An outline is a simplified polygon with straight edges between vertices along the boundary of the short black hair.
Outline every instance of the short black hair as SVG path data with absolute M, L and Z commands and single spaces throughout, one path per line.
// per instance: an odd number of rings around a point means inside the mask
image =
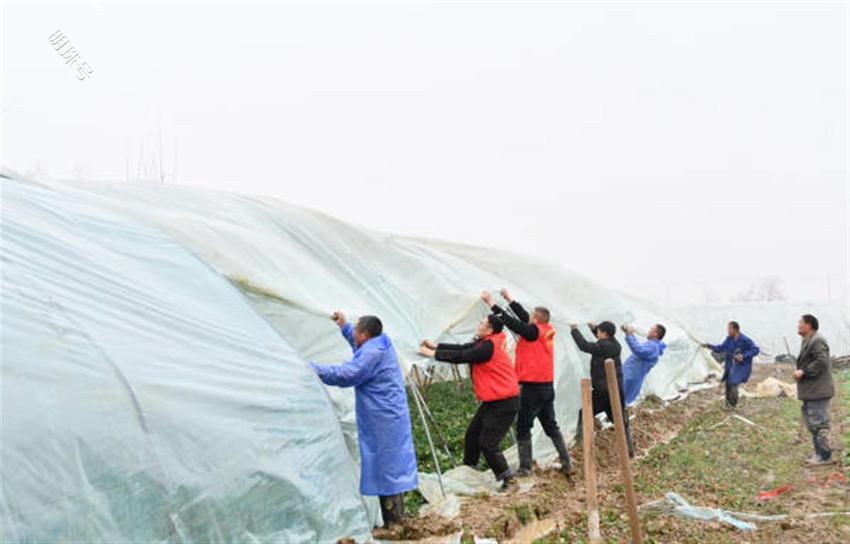
M 615 337 L 616 331 L 616 327 L 613 322 L 608 321 L 604 321 L 596 327 L 603 332 L 604 332 L 611 338 Z
M 666 329 L 662 324 L 658 323 L 657 322 L 655 326 L 659 332 L 658 340 L 659 338 L 659 340 L 663 339 L 666 334 Z
M 810 325 L 816 332 L 819 328 L 819 323 L 818 319 L 814 316 L 810 314 L 805 314 L 801 316 L 802 321 Z
M 539 314 L 540 320 L 544 323 L 549 323 L 550 319 L 550 312 L 547 308 L 540 306 L 534 308 L 535 313 Z
M 731 326 L 732 326 L 735 330 L 740 331 L 740 326 L 738 322 L 736 321 L 731 321 L 727 324 Z
M 381 320 L 377 317 L 372 315 L 367 315 L 365 316 L 361 316 L 357 322 L 356 326 L 359 331 L 367 334 L 371 339 L 381 335 L 383 329 Z
M 489 314 L 487 317 L 489 323 L 494 333 L 498 333 L 502 332 L 503 328 L 503 322 L 500 317 L 495 314 Z

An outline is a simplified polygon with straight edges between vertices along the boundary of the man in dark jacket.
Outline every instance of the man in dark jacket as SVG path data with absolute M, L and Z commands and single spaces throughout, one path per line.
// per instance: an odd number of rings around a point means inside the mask
M 591 355 L 591 363 L 592 403 L 594 415 L 604 411 L 610 422 L 614 422 L 612 406 L 608 391 L 608 386 L 605 371 L 605 359 L 613 359 L 615 363 L 620 399 L 624 421 L 625 433 L 630 457 L 634 457 L 634 446 L 631 434 L 629 419 L 625 405 L 623 370 L 620 356 L 621 352 L 621 346 L 615 338 L 616 326 L 607 320 L 597 325 L 589 323 L 592 333 L 597 337 L 597 342 L 588 342 L 583 336 L 575 324 L 570 325 L 572 336 L 580 350 Z M 582 414 L 580 410 L 577 429 L 580 434 L 582 427 Z
M 797 382 L 798 397 L 802 402 L 802 413 L 806 426 L 812 435 L 815 454 L 806 463 L 813 465 L 831 463 L 832 450 L 829 445 L 828 436 L 830 428 L 829 419 L 830 401 L 834 394 L 829 347 L 826 339 L 818 333 L 819 323 L 816 317 L 806 313 L 800 319 L 798 325 L 798 333 L 802 338 L 801 349 L 796 361 L 794 377 Z

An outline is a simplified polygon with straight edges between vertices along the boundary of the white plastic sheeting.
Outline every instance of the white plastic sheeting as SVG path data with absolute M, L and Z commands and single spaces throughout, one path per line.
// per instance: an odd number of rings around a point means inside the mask
M 380 316 L 398 351 L 404 369 L 427 362 L 415 353 L 421 338 L 465 342 L 487 310 L 477 297 L 481 290 L 507 287 L 525 306 L 544 305 L 551 309 L 556 330 L 556 376 L 558 420 L 568 437 L 574 431 L 580 400 L 580 378 L 589 376 L 588 356 L 579 353 L 570 337 L 568 324 L 609 319 L 618 324 L 633 323 L 644 330 L 657 320 L 668 325 L 667 352 L 646 380 L 644 393 L 670 399 L 718 368 L 676 322 L 645 303 L 619 294 L 547 262 L 495 250 L 393 235 L 357 228 L 320 213 L 286 204 L 271 198 L 201 191 L 175 185 L 116 184 L 65 184 L 55 189 L 86 199 L 159 228 L 241 288 L 254 306 L 304 358 L 321 362 L 340 362 L 351 354 L 328 315 L 338 308 L 353 316 L 370 313 Z M 352 391 L 328 388 L 354 454 L 356 456 Z M 536 425 L 534 432 L 536 458 L 554 458 L 552 444 Z M 444 369 L 448 366 L 438 362 L 434 367 Z M 629 352 L 624 342 L 624 360 Z
M 0 518 L 0 542 L 184 542 L 195 541 L 274 542 L 333 541 L 348 534 L 362 540 L 369 536 L 370 516 L 357 490 L 356 471 L 325 391 L 304 361 L 248 304 L 236 289 L 155 225 L 139 221 L 84 194 L 49 189 L 32 183 L 2 179 L 2 394 Z
M 797 334 L 797 324 L 801 315 L 808 313 L 815 315 L 819 319 L 820 332 L 829 342 L 832 355 L 850 355 L 850 308 L 844 303 L 774 301 L 680 307 L 676 309 L 676 315 L 688 324 L 689 330 L 701 340 L 712 343 L 720 343 L 726 334 L 727 323 L 732 320 L 738 321 L 744 333 L 751 337 L 768 357 L 787 353 L 786 341 L 792 355 L 796 356 L 800 347 L 800 338 Z

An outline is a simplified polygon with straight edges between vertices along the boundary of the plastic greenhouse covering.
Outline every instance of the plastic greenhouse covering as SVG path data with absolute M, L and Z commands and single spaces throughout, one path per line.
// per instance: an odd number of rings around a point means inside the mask
M 342 362 L 351 352 L 328 316 L 338 308 L 353 316 L 369 313 L 381 316 L 406 375 L 414 365 L 436 378 L 452 378 L 447 365 L 422 358 L 415 352 L 421 339 L 466 341 L 487 310 L 477 297 L 481 290 L 506 287 L 524 304 L 550 307 L 556 331 L 556 415 L 567 435 L 575 429 L 581 378 L 589 376 L 588 357 L 578 352 L 568 333 L 568 323 L 607 320 L 647 329 L 655 321 L 668 325 L 667 352 L 644 382 L 643 393 L 671 399 L 719 368 L 675 318 L 642 301 L 614 292 L 547 262 L 493 250 L 373 232 L 266 197 L 252 197 L 159 184 L 118 184 L 39 183 L 14 177 L 3 177 L 2 392 L 2 541 L 76 540 L 131 541 L 331 541 L 347 535 L 363 541 L 378 518 L 375 500 L 359 497 L 353 390 L 323 387 L 305 362 Z M 538 459 L 554 458 L 552 446 L 536 425 L 533 444 Z

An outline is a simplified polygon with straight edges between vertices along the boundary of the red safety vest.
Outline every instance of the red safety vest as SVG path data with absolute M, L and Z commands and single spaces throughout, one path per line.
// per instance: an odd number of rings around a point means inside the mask
M 516 373 L 520 383 L 551 383 L 554 379 L 554 343 L 555 331 L 550 323 L 536 325 L 539 332 L 537 340 L 529 341 L 520 336 L 516 346 Z
M 505 334 L 501 332 L 487 336 L 482 341 L 491 340 L 494 348 L 492 357 L 487 361 L 470 365 L 474 392 L 477 398 L 483 402 L 497 401 L 514 397 L 519 395 L 518 383 L 511 359 L 505 348 Z

